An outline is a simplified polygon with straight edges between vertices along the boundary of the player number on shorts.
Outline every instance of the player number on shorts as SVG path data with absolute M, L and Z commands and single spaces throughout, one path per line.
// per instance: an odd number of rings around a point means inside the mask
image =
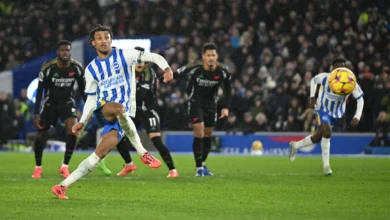
M 156 122 L 156 118 L 149 118 L 150 123 L 150 127 L 151 125 L 152 127 L 157 125 Z

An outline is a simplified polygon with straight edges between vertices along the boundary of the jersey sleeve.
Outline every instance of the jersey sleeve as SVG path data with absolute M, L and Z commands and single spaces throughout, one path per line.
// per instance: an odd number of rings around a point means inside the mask
M 310 97 L 315 97 L 315 96 L 317 89 L 317 85 L 322 85 L 323 87 L 326 82 L 324 82 L 324 81 L 329 74 L 327 73 L 321 73 L 312 78 L 310 86 Z
M 166 60 L 160 55 L 159 54 L 146 52 L 133 49 L 129 49 L 127 50 L 123 50 L 123 52 L 129 64 L 132 65 L 135 63 L 146 62 L 150 62 L 154 63 L 159 66 L 160 69 L 164 70 L 169 67 L 169 66 Z
M 176 71 L 178 75 L 183 75 L 181 74 L 185 75 L 189 73 L 190 71 L 199 66 L 203 64 L 204 63 L 200 60 L 193 62 L 181 67 Z
M 47 73 L 49 68 L 47 68 L 46 61 L 42 66 L 39 73 L 38 78 L 39 82 L 43 83 L 45 82 L 47 77 Z
M 353 97 L 357 100 L 358 100 L 363 97 L 364 94 L 362 90 L 358 84 L 356 84 L 355 88 L 352 93 Z
M 91 73 L 87 68 L 85 71 L 85 89 L 84 94 L 87 95 L 96 95 L 98 84 L 94 79 Z

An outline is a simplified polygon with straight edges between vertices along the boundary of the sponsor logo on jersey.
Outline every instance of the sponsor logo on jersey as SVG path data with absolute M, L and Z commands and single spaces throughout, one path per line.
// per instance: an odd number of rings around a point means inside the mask
M 53 76 L 53 78 L 58 78 L 59 76 L 59 74 L 58 73 L 54 73 Z
M 205 75 L 201 74 L 200 73 L 199 78 L 203 79 L 205 77 L 203 76 Z
M 206 87 L 213 87 L 219 83 L 219 81 L 210 80 L 197 78 L 196 81 L 198 82 L 199 86 Z
M 119 76 L 113 77 L 108 78 L 100 82 L 100 86 L 104 88 L 105 89 L 110 88 L 110 87 L 119 85 L 125 82 L 124 77 L 120 75 Z

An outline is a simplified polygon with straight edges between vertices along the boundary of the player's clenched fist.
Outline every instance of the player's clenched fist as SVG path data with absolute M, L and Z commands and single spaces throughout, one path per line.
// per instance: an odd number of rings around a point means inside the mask
M 164 76 L 163 74 L 164 80 L 165 84 L 166 83 L 172 80 L 173 78 L 173 73 L 171 69 L 170 68 L 166 68 L 164 71 Z
M 74 135 L 75 134 L 77 137 L 80 133 L 84 128 L 84 124 L 82 123 L 78 123 L 72 127 L 72 131 Z

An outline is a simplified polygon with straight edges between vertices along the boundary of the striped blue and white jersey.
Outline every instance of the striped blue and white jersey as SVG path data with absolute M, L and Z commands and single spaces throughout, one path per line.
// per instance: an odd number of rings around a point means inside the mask
M 346 100 L 351 94 L 345 96 L 341 96 L 334 93 L 330 90 L 328 83 L 328 78 L 330 75 L 330 73 L 321 73 L 314 77 L 312 81 L 316 85 L 311 86 L 321 85 L 315 108 L 315 110 L 326 112 L 333 118 L 340 118 L 344 115 L 346 107 Z M 362 98 L 364 93 L 363 92 L 357 83 L 356 86 L 352 93 L 353 97 L 358 100 Z
M 135 94 L 136 90 L 135 72 L 133 66 L 137 62 L 141 62 L 142 54 L 140 51 L 134 50 L 124 50 L 117 48 L 113 48 L 111 53 L 106 59 L 100 59 L 97 57 L 89 63 L 85 70 L 85 77 L 86 83 L 85 94 L 90 95 L 97 95 L 97 103 L 114 102 L 122 104 L 130 114 L 130 116 L 135 116 L 136 106 Z

